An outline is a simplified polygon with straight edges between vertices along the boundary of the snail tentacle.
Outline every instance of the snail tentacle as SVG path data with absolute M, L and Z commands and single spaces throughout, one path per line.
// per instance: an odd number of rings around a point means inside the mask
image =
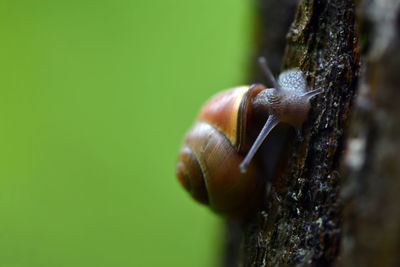
M 247 168 L 248 165 L 263 142 L 268 135 L 271 130 L 280 122 L 280 120 L 279 116 L 273 114 L 269 116 L 267 121 L 264 126 L 253 145 L 252 146 L 249 151 L 245 158 L 239 166 L 239 168 L 243 173 L 246 172 Z

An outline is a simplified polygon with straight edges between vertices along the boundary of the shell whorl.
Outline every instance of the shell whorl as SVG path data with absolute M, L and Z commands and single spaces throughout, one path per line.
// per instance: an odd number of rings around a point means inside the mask
M 209 204 L 208 193 L 205 184 L 204 175 L 198 160 L 196 156 L 188 145 L 183 145 L 178 155 L 177 165 L 176 170 L 176 175 L 178 179 L 181 184 L 190 194 L 193 198 L 204 204 Z
M 209 204 L 212 209 L 218 213 L 224 214 L 231 218 L 240 217 L 244 217 L 251 212 L 253 208 L 258 208 L 264 187 L 263 179 L 261 179 L 257 164 L 254 162 L 249 166 L 248 173 L 244 174 L 240 172 L 238 168 L 232 168 L 232 166 L 238 166 L 244 158 L 235 149 L 228 138 L 207 122 L 197 122 L 189 131 L 185 138 L 183 147 L 178 158 L 177 174 L 181 183 L 189 192 L 194 198 L 205 204 Z M 200 182 L 199 178 L 203 179 L 204 185 Z M 191 155 L 189 157 L 189 149 L 186 148 L 190 148 Z M 196 192 L 195 189 L 200 190 L 200 192 Z M 204 196 L 207 192 L 207 198 Z M 189 181 L 186 179 L 194 179 Z
M 212 209 L 231 218 L 242 218 L 252 213 L 262 205 L 261 201 L 265 188 L 259 167 L 256 161 L 251 163 L 246 174 L 241 173 L 237 167 L 244 158 L 244 153 L 240 153 L 241 143 L 246 141 L 248 117 L 251 112 L 251 97 L 266 88 L 262 86 L 250 87 L 246 86 L 232 89 L 219 93 L 208 101 L 203 107 L 199 114 L 196 122 L 186 135 L 178 158 L 177 175 L 180 182 L 194 198 L 205 204 L 209 204 Z M 237 128 L 233 130 L 229 128 L 233 127 Z M 198 194 L 195 189 L 200 191 Z
M 259 124 L 259 120 L 253 117 L 254 113 L 252 99 L 266 87 L 261 84 L 252 84 L 254 85 L 236 87 L 219 93 L 210 99 L 203 107 L 199 113 L 197 119 L 199 121 L 203 121 L 208 123 L 217 129 L 229 139 L 233 147 L 240 153 L 245 154 L 249 148 L 255 137 L 253 133 L 255 129 L 253 129 L 254 124 Z
M 235 148 L 238 144 L 239 140 L 238 133 L 239 135 L 238 129 L 244 126 L 239 123 L 238 117 L 242 116 L 240 109 L 243 99 L 249 88 L 248 86 L 240 86 L 242 87 L 237 87 L 227 90 L 221 92 L 217 94 L 210 99 L 206 103 L 202 108 L 197 117 L 197 121 L 203 121 L 208 123 L 226 136 Z

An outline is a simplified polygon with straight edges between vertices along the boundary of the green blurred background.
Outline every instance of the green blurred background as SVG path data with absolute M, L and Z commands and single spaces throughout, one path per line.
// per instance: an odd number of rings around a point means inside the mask
M 197 204 L 181 189 L 174 176 L 175 158 L 183 136 L 192 123 L 197 112 L 206 99 L 219 90 L 246 82 L 246 68 L 252 44 L 252 2 L 247 0 L 211 0 L 85 1 L 67 0 L 56 1 L 0 0 L 0 266 L 209 266 L 217 263 L 223 237 L 223 221 L 207 209 Z

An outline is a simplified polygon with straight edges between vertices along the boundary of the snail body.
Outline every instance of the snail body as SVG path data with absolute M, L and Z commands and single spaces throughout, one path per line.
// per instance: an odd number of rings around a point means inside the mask
M 237 87 L 220 92 L 207 101 L 199 113 L 195 122 L 186 135 L 178 155 L 176 174 L 180 183 L 197 201 L 210 206 L 212 210 L 229 218 L 236 219 L 247 218 L 260 209 L 265 192 L 265 178 L 259 161 L 257 157 L 252 160 L 256 152 L 270 131 L 280 122 L 288 123 L 299 129 L 306 118 L 310 107 L 309 99 L 322 91 L 320 88 L 306 93 L 306 83 L 301 71 L 296 69 L 292 69 L 281 73 L 277 84 L 262 58 L 260 64 L 274 85 L 274 88 L 267 88 L 261 84 Z M 264 127 L 260 130 L 260 124 L 265 123 Z

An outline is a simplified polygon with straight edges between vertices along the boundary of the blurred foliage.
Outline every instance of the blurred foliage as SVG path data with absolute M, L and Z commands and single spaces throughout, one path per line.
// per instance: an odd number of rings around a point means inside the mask
M 177 183 L 174 176 L 175 160 L 183 135 L 192 123 L 200 106 L 215 92 L 245 82 L 250 47 L 251 2 L 243 0 L 169 1 L 154 1 L 85 1 L 67 0 L 55 1 L 1 0 L 0 5 L 0 213 L 0 266 L 209 266 L 216 262 L 223 236 L 220 232 L 221 220 L 207 209 L 193 202 Z

